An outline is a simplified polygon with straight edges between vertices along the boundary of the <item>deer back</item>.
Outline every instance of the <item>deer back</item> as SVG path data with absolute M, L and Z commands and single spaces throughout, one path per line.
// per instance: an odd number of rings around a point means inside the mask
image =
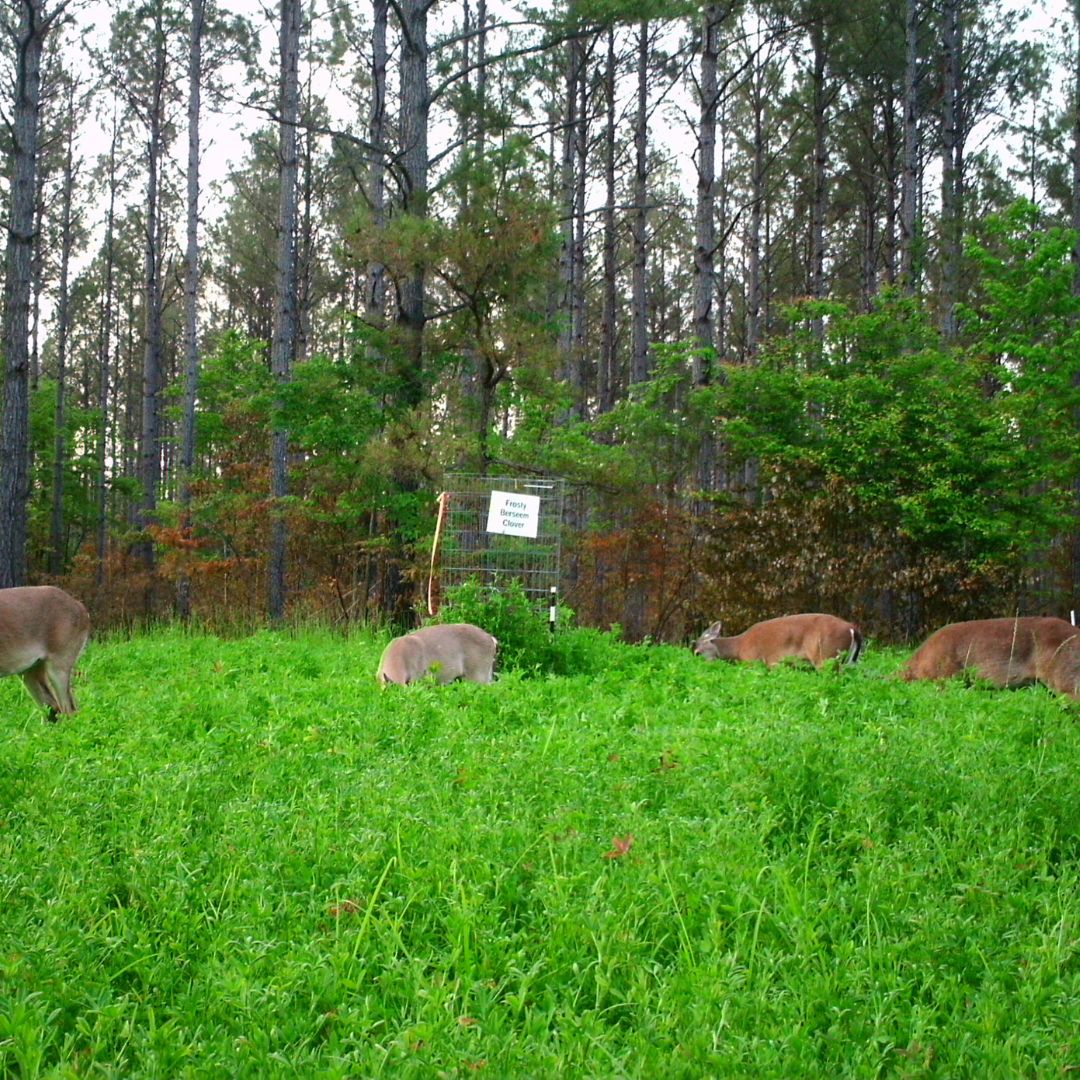
M 998 687 L 1014 687 L 1047 680 L 1055 660 L 1063 646 L 1077 635 L 1078 630 L 1065 620 L 1049 617 L 1007 617 L 960 622 L 947 625 L 932 633 L 910 659 L 902 672 L 903 678 L 910 680 L 950 678 L 968 669 Z M 1061 677 L 1065 679 L 1065 658 L 1057 664 Z
M 741 634 L 730 637 L 721 636 L 721 623 L 715 623 L 700 637 L 695 647 L 695 652 L 709 659 L 727 659 L 745 662 L 762 661 L 771 666 L 788 658 L 805 659 L 820 668 L 830 659 L 846 655 L 848 662 L 854 662 L 860 654 L 863 638 L 856 624 L 832 615 L 817 613 L 805 613 L 769 619 L 755 624 Z
M 377 675 L 381 683 L 408 684 L 433 673 L 440 683 L 446 684 L 458 679 L 482 683 L 492 682 L 497 640 L 473 624 L 459 623 L 425 627 L 391 641 L 383 652 Z
M 1041 681 L 1051 689 L 1075 699 L 1080 699 L 1080 635 L 1075 635 L 1062 642 L 1052 655 L 1044 660 L 1040 676 Z
M 48 586 L 30 586 L 0 589 L 0 676 L 20 673 L 39 661 L 50 660 L 72 667 L 85 647 L 90 631 L 90 617 L 81 602 L 59 588 Z

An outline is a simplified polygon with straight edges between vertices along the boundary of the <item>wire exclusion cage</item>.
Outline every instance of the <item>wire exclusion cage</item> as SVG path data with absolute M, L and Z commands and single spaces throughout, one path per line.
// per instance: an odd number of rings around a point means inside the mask
M 447 478 L 447 488 L 440 497 L 440 525 L 433 548 L 431 578 L 437 577 L 443 589 L 474 581 L 486 588 L 497 589 L 513 581 L 519 582 L 526 595 L 540 604 L 549 602 L 559 588 L 564 494 L 564 482 L 560 479 L 450 474 Z

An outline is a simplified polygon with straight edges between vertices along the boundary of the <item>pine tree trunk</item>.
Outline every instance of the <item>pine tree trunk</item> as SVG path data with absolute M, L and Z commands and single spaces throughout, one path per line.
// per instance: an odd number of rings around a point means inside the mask
M 478 0 L 475 23 L 467 0 L 464 6 L 462 61 L 466 98 L 473 104 L 461 110 L 458 119 L 458 139 L 462 167 L 455 187 L 458 200 L 464 207 L 473 200 L 474 182 L 471 165 L 482 162 L 486 139 L 485 101 L 487 90 L 487 9 L 485 0 Z M 491 463 L 490 436 L 495 410 L 495 392 L 503 374 L 496 370 L 490 351 L 482 342 L 482 319 L 473 318 L 473 336 L 462 345 L 463 362 L 460 374 L 462 397 L 468 415 L 476 420 L 476 460 L 481 473 L 486 474 Z
M 900 274 L 903 290 L 911 296 L 916 292 L 918 281 L 916 258 L 917 236 L 917 198 L 919 178 L 918 157 L 918 86 L 917 82 L 918 36 L 917 0 L 905 0 L 905 54 L 903 119 L 903 154 L 900 223 Z
M 114 311 L 115 245 L 115 211 L 119 183 L 117 161 L 117 149 L 119 137 L 119 118 L 114 114 L 108 162 L 108 182 L 109 200 L 103 245 L 105 262 L 100 322 L 98 360 L 99 375 L 98 392 L 98 405 L 101 417 L 100 437 L 97 447 L 97 474 L 95 480 L 97 553 L 95 583 L 99 594 L 105 586 L 108 549 L 108 491 L 107 476 L 109 464 L 108 439 L 111 402 L 111 383 Z
M 477 15 L 476 20 L 478 31 L 476 42 L 477 50 L 476 106 L 477 112 L 473 141 L 474 154 L 479 158 L 483 154 L 487 133 L 487 122 L 486 117 L 488 70 L 487 55 L 488 23 L 487 0 L 477 0 Z
M 422 219 L 428 214 L 429 126 L 430 99 L 428 66 L 427 17 L 430 0 L 403 0 L 396 8 L 402 20 L 400 51 L 401 136 L 402 140 L 401 163 L 404 176 L 404 211 Z M 426 282 L 424 266 L 415 266 L 401 284 L 398 322 L 405 334 L 404 362 L 399 372 L 403 404 L 411 408 L 419 406 L 423 399 L 423 337 L 426 320 L 425 299 Z
M 32 262 L 35 239 L 35 214 L 42 55 L 46 35 L 63 6 L 47 16 L 40 0 L 21 0 L 18 27 L 6 26 L 14 51 L 14 99 L 10 116 L 12 151 L 2 333 L 4 364 L 3 406 L 0 421 L 0 588 L 25 584 L 27 578 L 28 503 L 30 491 L 29 454 L 29 346 Z
M 571 380 L 578 416 L 584 421 L 589 415 L 589 389 L 588 308 L 586 292 L 587 263 L 586 236 L 586 211 L 589 176 L 589 134 L 590 104 L 589 56 L 592 48 L 591 42 L 583 54 L 582 70 L 578 85 L 577 123 L 574 146 L 575 211 L 573 230 L 574 235 L 573 272 L 571 301 L 573 334 Z
M 271 346 L 271 371 L 279 392 L 291 381 L 297 334 L 297 257 L 296 246 L 298 199 L 298 173 L 297 124 L 299 116 L 299 83 L 298 72 L 301 12 L 299 0 L 281 0 L 280 12 L 279 157 L 279 201 L 277 225 L 277 275 L 274 328 Z M 276 418 L 271 438 L 271 494 L 273 501 L 270 560 L 268 575 L 268 609 L 271 621 L 280 622 L 284 617 L 286 604 L 287 526 L 283 501 L 288 494 L 288 432 L 281 420 Z
M 765 199 L 767 108 L 763 84 L 763 71 L 759 68 L 754 77 L 752 108 L 753 141 L 751 167 L 750 210 L 746 241 L 746 256 L 747 270 L 746 291 L 747 299 L 745 356 L 750 362 L 756 358 L 761 339 L 762 330 L 761 325 L 763 298 L 762 263 L 762 234 Z
M 647 130 L 649 35 L 647 22 L 641 22 L 638 33 L 637 91 L 634 129 L 635 165 L 633 183 L 631 298 L 632 311 L 631 384 L 647 381 L 650 373 L 650 364 L 647 317 L 648 303 L 646 278 L 648 238 L 647 234 L 648 168 L 648 147 Z
M 716 148 L 717 141 L 719 37 L 721 24 L 725 14 L 717 4 L 709 4 L 705 9 L 703 19 L 700 70 L 700 110 L 697 170 L 696 238 L 694 262 L 695 280 L 694 315 L 694 335 L 699 349 L 694 354 L 692 376 L 695 386 L 707 386 L 712 380 L 717 337 L 717 323 L 715 305 L 717 295 Z M 703 493 L 715 489 L 718 447 L 711 429 L 703 432 L 697 472 L 698 486 Z M 698 513 L 705 513 L 707 508 L 699 504 Z
M 69 286 L 73 220 L 72 209 L 74 182 L 73 146 L 75 125 L 74 108 L 75 82 L 69 82 L 68 92 L 61 231 L 61 256 L 56 336 L 57 364 L 56 408 L 54 442 L 53 484 L 50 532 L 50 572 L 55 576 L 62 574 L 67 563 L 64 505 L 67 458 L 66 434 L 67 404 L 67 359 L 70 325 L 70 303 Z
M 598 409 L 602 414 L 610 411 L 615 403 L 618 380 L 618 363 L 616 349 L 616 329 L 618 286 L 616 218 L 615 208 L 616 198 L 616 75 L 615 30 L 610 27 L 607 32 L 607 51 L 604 78 L 605 107 L 604 174 L 605 198 L 602 221 L 603 298 L 602 305 L 601 350 L 598 374 Z
M 695 289 L 694 304 L 694 336 L 699 346 L 711 350 L 715 344 L 715 326 L 714 303 L 716 292 L 715 258 L 717 249 L 716 236 L 716 191 L 715 158 L 718 95 L 717 78 L 721 13 L 718 4 L 709 4 L 705 9 L 703 22 L 700 76 L 700 112 L 697 166 L 696 240 L 694 256 Z M 708 355 L 695 354 L 693 376 L 696 386 L 710 382 L 711 361 Z
M 586 59 L 584 40 L 575 36 L 568 44 L 564 103 L 559 197 L 562 240 L 560 256 L 561 312 L 563 319 L 559 342 L 565 380 L 575 391 L 572 410 L 576 415 L 583 415 L 584 405 L 578 393 L 580 358 L 576 355 L 582 332 L 580 321 L 583 310 L 580 300 L 583 271 L 580 264 L 583 252 L 579 242 L 581 234 L 579 226 L 583 210 L 580 201 L 579 171 L 581 164 L 580 147 L 586 120 L 581 114 L 582 88 L 585 82 Z
M 385 162 L 384 156 L 386 145 L 386 87 L 388 58 L 387 41 L 388 0 L 373 0 L 371 109 L 368 122 L 368 138 L 374 150 L 370 162 L 368 195 L 371 207 L 373 225 L 376 230 L 383 230 L 386 221 Z M 384 323 L 386 308 L 386 268 L 381 262 L 375 261 L 368 266 L 365 308 L 367 322 L 380 328 Z
M 305 131 L 298 139 L 298 165 L 299 201 L 297 245 L 297 334 L 294 355 L 301 357 L 309 355 L 318 347 L 314 338 L 316 331 L 312 317 L 314 304 L 315 272 L 317 258 L 315 232 L 314 145 L 316 137 L 312 131 Z M 310 79 L 301 111 L 306 113 L 311 100 Z
M 730 211 L 731 196 L 729 178 L 727 145 L 731 137 L 726 103 L 722 110 L 718 102 L 717 120 L 720 155 L 718 179 L 719 196 L 717 203 L 718 263 L 715 267 L 717 313 L 714 319 L 714 336 L 716 355 L 722 359 L 727 355 L 728 339 L 730 272 L 727 255 L 727 244 L 736 225 L 737 215 L 733 216 Z
M 861 270 L 862 284 L 862 297 L 864 309 L 869 310 L 873 299 L 878 291 L 879 268 L 878 263 L 878 213 L 875 195 L 876 189 L 876 179 L 869 175 L 866 182 L 863 186 L 861 212 L 862 266 Z
M 825 298 L 825 223 L 828 197 L 827 174 L 828 154 L 827 141 L 828 119 L 827 66 L 825 30 L 822 20 L 818 18 L 811 24 L 810 33 L 813 52 L 813 68 L 812 72 L 814 149 L 811 209 L 810 260 L 808 280 L 808 293 L 811 299 L 820 300 Z M 812 331 L 819 340 L 823 335 L 824 327 L 821 316 L 812 319 Z
M 1073 251 L 1073 295 L 1080 298 L 1080 0 L 1072 0 L 1072 10 L 1076 35 L 1073 58 L 1072 147 L 1071 151 L 1072 227 L 1076 232 Z M 1072 546 L 1072 593 L 1074 597 L 1080 596 L 1080 475 L 1073 480 L 1073 504 L 1077 517 Z M 1080 387 L 1080 374 L 1074 378 L 1074 386 Z M 1080 429 L 1080 414 L 1075 422 Z
M 961 38 L 959 0 L 943 0 L 943 71 L 941 217 L 941 290 L 940 303 L 942 332 L 947 341 L 953 340 L 957 332 L 956 306 L 958 301 L 962 230 L 961 213 L 961 199 L 962 183 L 960 126 L 961 90 Z
M 147 173 L 144 268 L 144 345 L 141 430 L 138 472 L 141 488 L 141 496 L 136 515 L 136 524 L 141 536 L 134 548 L 148 575 L 144 602 L 145 614 L 151 615 L 154 605 L 155 547 L 148 530 L 155 523 L 162 464 L 161 423 L 161 393 L 163 386 L 163 359 L 164 345 L 162 268 L 163 218 L 161 203 L 161 175 L 165 146 L 165 98 L 167 61 L 161 6 L 155 8 L 153 36 L 154 79 L 148 119 Z
M 192 6 L 190 27 L 188 75 L 189 87 L 188 118 L 187 206 L 185 292 L 185 381 L 181 445 L 180 484 L 181 532 L 186 539 L 191 533 L 192 478 L 195 460 L 196 406 L 200 368 L 199 349 L 198 300 L 200 279 L 198 218 L 200 186 L 199 162 L 202 71 L 202 40 L 205 22 L 205 0 L 191 0 Z M 177 608 L 179 617 L 186 622 L 191 616 L 191 580 L 186 570 L 181 570 L 177 585 Z
M 1073 15 L 1076 34 L 1073 59 L 1072 143 L 1071 166 L 1071 182 L 1072 204 L 1071 224 L 1076 233 L 1073 251 L 1074 275 L 1073 287 L 1074 295 L 1080 297 L 1080 0 L 1072 0 Z
M 488 17 L 486 0 L 477 0 L 476 14 L 474 19 L 469 0 L 465 0 L 463 7 L 462 46 L 461 62 L 466 98 L 471 101 L 470 107 L 460 111 L 458 140 L 463 158 L 471 154 L 478 160 L 483 156 L 487 132 L 486 107 L 488 73 L 487 66 Z M 468 199 L 468 176 L 462 179 L 462 199 Z M 472 52 L 475 43 L 475 58 Z

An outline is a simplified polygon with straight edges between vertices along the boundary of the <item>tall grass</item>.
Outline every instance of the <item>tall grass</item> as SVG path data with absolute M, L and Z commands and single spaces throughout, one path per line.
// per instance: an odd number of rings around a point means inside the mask
M 0 1074 L 20 1077 L 373 1076 L 625 1077 L 1052 1076 L 1080 1068 L 1080 740 L 1074 708 L 1039 688 L 1012 692 L 894 681 L 900 655 L 870 650 L 865 666 L 845 673 L 708 664 L 674 647 L 632 648 L 586 634 L 576 642 L 577 675 L 504 674 L 493 686 L 376 688 L 379 637 L 260 633 L 237 641 L 164 630 L 144 636 L 93 642 L 81 666 L 79 716 L 48 727 L 15 679 L 0 681 L 3 752 L 0 756 Z

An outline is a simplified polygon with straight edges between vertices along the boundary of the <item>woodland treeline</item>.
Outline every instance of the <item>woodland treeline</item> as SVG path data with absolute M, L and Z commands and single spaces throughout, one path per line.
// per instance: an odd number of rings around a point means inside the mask
M 440 492 L 452 472 L 565 478 L 564 595 L 581 622 L 678 641 L 719 617 L 735 630 L 758 618 L 799 610 L 835 610 L 882 637 L 909 637 L 949 619 L 1015 612 L 1069 614 L 1080 572 L 1080 7 L 1035 33 L 1016 9 L 981 0 L 766 0 L 705 5 L 664 0 L 566 0 L 536 8 L 466 0 L 282 0 L 272 12 L 204 0 L 80 6 L 73 0 L 4 0 L 7 55 L 0 586 L 53 580 L 82 597 L 100 626 L 177 616 L 225 626 L 294 618 L 408 621 L 418 602 Z M 227 156 L 228 176 L 206 180 Z

